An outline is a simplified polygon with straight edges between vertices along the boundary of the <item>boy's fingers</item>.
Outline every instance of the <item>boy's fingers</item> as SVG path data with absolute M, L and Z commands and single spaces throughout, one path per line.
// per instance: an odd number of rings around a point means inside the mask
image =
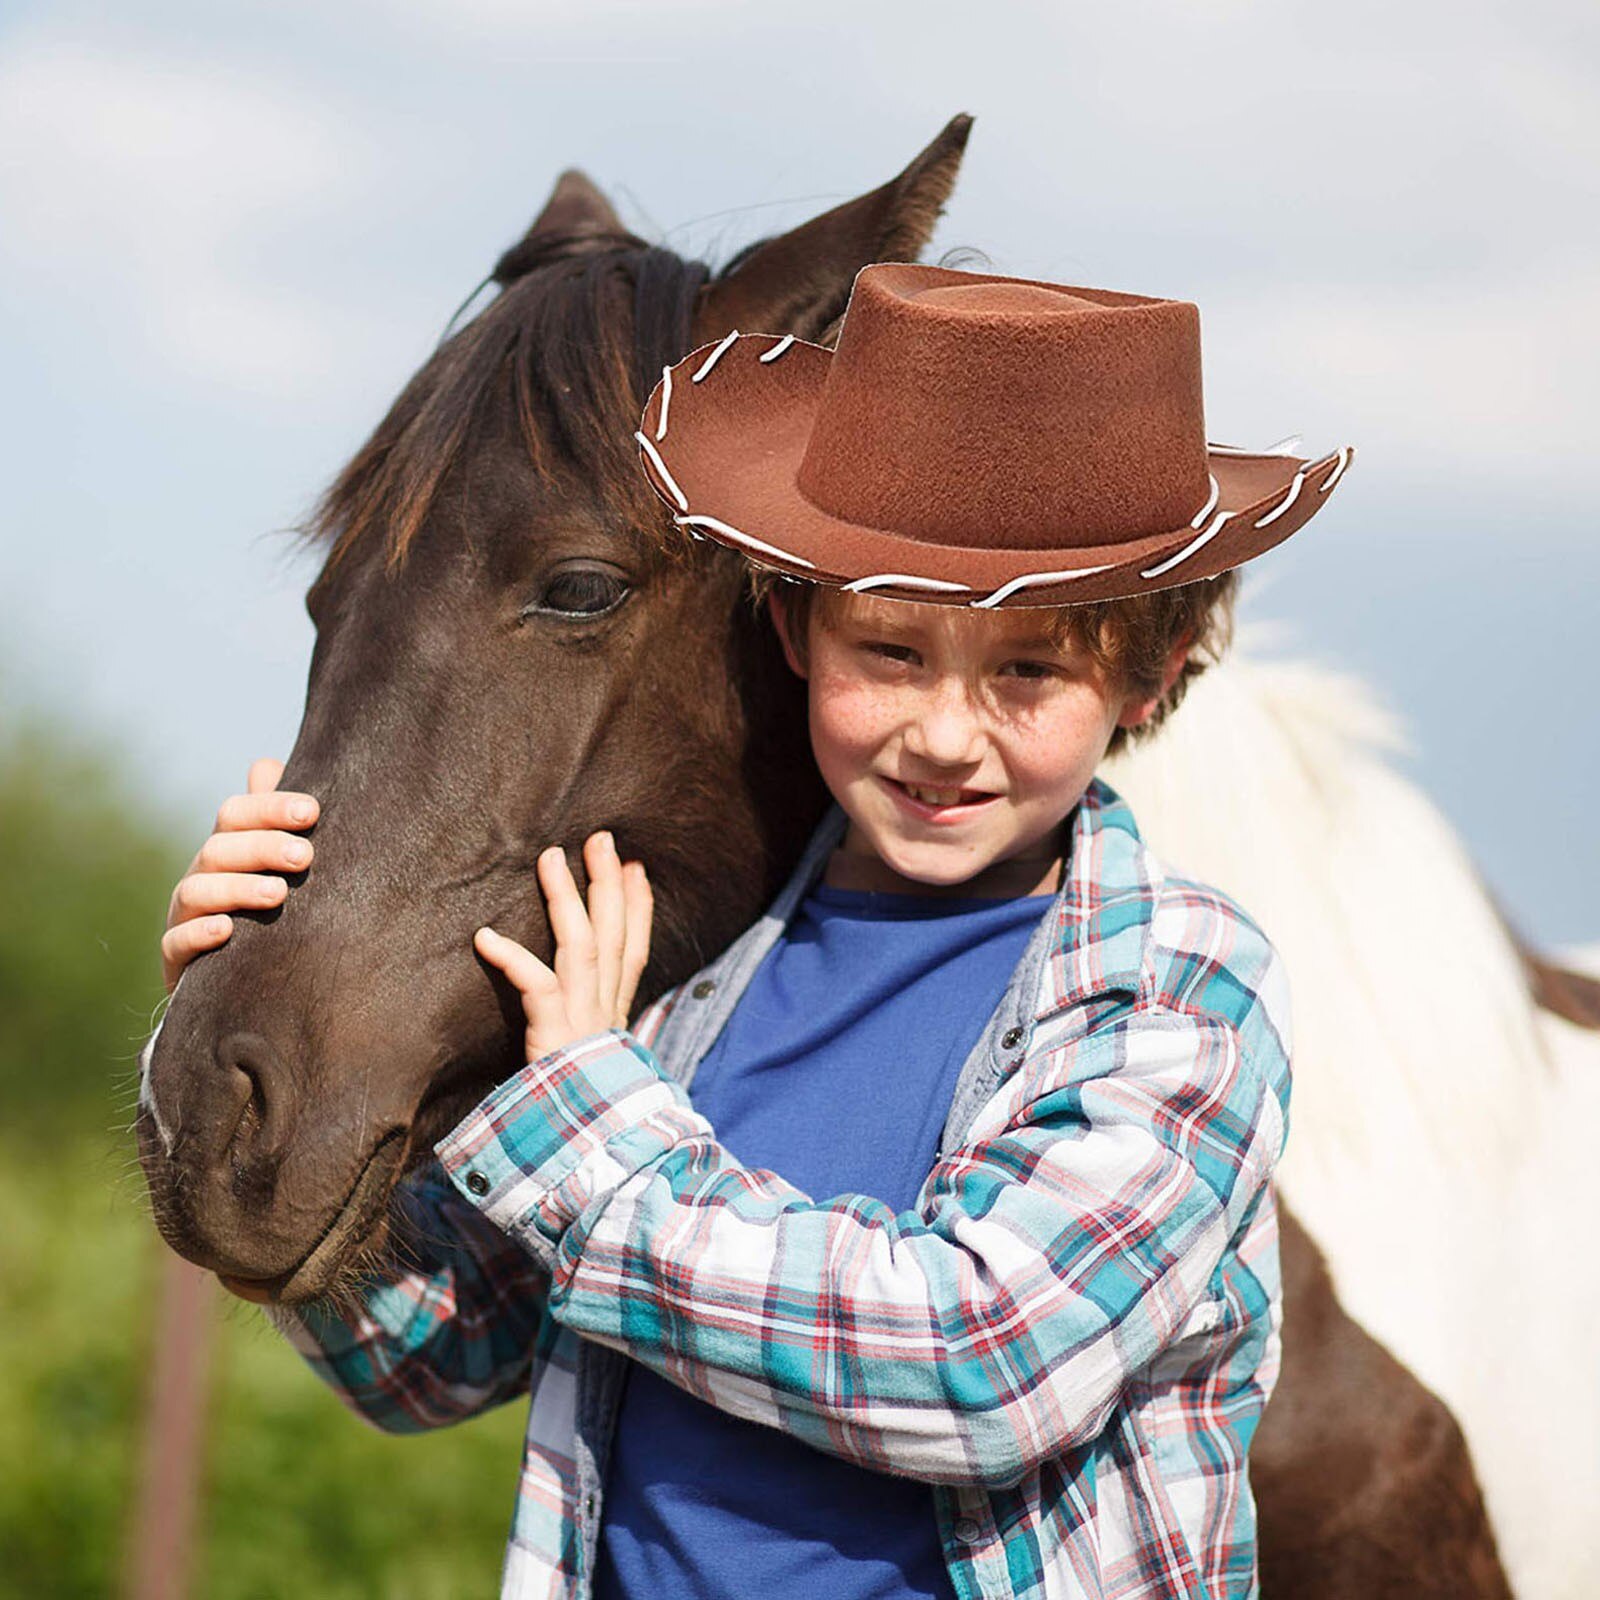
M 192 871 L 207 872 L 226 872 L 301 871 L 308 866 L 313 856 L 313 846 L 309 840 L 281 830 L 246 830 L 212 835 L 197 854 Z
M 548 918 L 555 943 L 553 968 L 566 993 L 570 1010 L 576 1015 L 590 1015 L 596 1007 L 598 992 L 596 946 L 590 920 L 561 846 L 551 846 L 538 859 L 538 875 L 546 897 Z
M 626 914 L 622 867 L 610 832 L 599 832 L 590 836 L 584 847 L 584 857 L 589 879 L 587 905 L 596 952 L 598 994 L 603 1011 L 609 1016 L 614 1010 L 622 969 Z
M 170 992 L 184 969 L 195 956 L 227 942 L 232 930 L 232 920 L 226 916 L 210 916 L 184 922 L 169 929 L 160 941 L 165 988 Z
M 231 796 L 223 802 L 217 814 L 214 832 L 233 832 L 267 828 L 293 830 L 310 826 L 319 816 L 319 805 L 314 796 L 292 791 L 272 791 Z
M 170 907 L 169 926 L 221 912 L 267 908 L 280 904 L 287 895 L 287 885 L 284 879 L 264 874 L 249 872 L 197 872 L 183 877 L 175 888 Z
M 554 1037 L 567 1028 L 567 1008 L 561 983 L 552 969 L 517 942 L 486 926 L 478 929 L 474 937 L 474 947 L 487 962 L 500 970 L 521 994 L 528 1023 L 528 1041 L 532 1050 L 538 1037 Z
M 284 770 L 284 763 L 273 758 L 261 758 L 252 763 L 247 776 L 247 791 L 252 794 L 258 794 L 275 790 Z
M 542 993 L 560 990 L 559 980 L 547 965 L 518 942 L 485 925 L 479 928 L 474 937 L 474 946 L 485 959 L 500 971 L 524 994 Z
M 648 960 L 653 911 L 653 894 L 642 862 L 633 861 L 625 864 L 621 872 L 625 905 L 625 937 L 617 1002 L 617 1026 L 627 1027 L 637 988 Z

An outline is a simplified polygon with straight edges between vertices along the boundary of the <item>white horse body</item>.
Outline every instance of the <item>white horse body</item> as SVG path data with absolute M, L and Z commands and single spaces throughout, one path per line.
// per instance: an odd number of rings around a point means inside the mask
M 1362 684 L 1319 668 L 1235 656 L 1196 681 L 1172 724 L 1150 743 L 1105 764 L 1105 776 L 1128 800 L 1151 847 L 1172 866 L 1231 893 L 1259 922 L 1287 960 L 1293 1007 L 1293 1092 L 1281 1190 L 1323 1250 L 1345 1308 L 1451 1407 L 1465 1431 L 1512 1585 L 1522 1600 L 1577 1600 L 1600 1593 L 1600 1284 L 1590 1215 L 1600 1154 L 1600 1039 L 1534 1007 L 1513 945 L 1448 823 L 1387 758 L 1403 741 Z M 1555 847 L 1539 835 L 1536 805 L 1518 819 L 1535 847 Z M 1487 751 L 1485 783 L 1517 782 Z

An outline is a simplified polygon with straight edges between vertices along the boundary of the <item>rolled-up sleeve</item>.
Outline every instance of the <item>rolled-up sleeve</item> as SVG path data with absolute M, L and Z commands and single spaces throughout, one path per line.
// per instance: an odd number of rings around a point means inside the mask
M 393 1204 L 406 1229 L 406 1242 L 393 1260 L 370 1269 L 358 1285 L 335 1298 L 272 1310 L 273 1319 L 313 1370 L 353 1412 L 384 1432 L 416 1432 L 465 1420 L 526 1391 L 546 1315 L 548 1275 L 536 1260 L 462 1201 L 432 1162 L 404 1182 Z
M 1037 1464 L 1097 1435 L 1130 1376 L 1181 1335 L 1210 1293 L 1214 1271 L 1268 1179 L 1283 1142 L 1283 1107 L 1228 1021 L 1146 1006 L 1030 1061 L 1002 1123 L 980 1124 L 934 1166 L 913 1209 L 899 1212 L 864 1194 L 811 1198 L 773 1172 L 742 1166 L 637 1038 L 612 1029 L 530 1063 L 437 1148 L 456 1189 L 549 1271 L 551 1316 L 584 1336 L 618 1349 L 728 1413 L 787 1430 L 816 1447 L 874 1469 L 936 1482 L 1013 1485 Z
M 359 1279 L 332 1298 L 297 1307 L 274 1307 L 271 1317 L 313 1370 L 359 1416 L 385 1432 L 414 1432 L 462 1421 L 526 1392 L 559 1331 L 548 1317 L 549 1271 L 545 1261 L 482 1214 L 475 1194 L 458 1192 L 432 1157 L 402 1181 L 391 1203 L 392 1248 Z M 639 1036 L 654 1039 L 677 999 L 676 987 L 645 1007 L 633 1025 Z

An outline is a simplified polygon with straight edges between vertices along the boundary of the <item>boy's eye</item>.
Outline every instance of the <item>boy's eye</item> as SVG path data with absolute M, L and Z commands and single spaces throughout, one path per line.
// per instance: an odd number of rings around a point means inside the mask
M 1007 663 L 1003 671 L 1011 671 L 1014 675 L 1029 681 L 1037 681 L 1049 677 L 1055 670 L 1051 664 L 1035 660 L 1020 660 Z
M 866 641 L 865 648 L 869 653 L 876 654 L 888 660 L 899 662 L 911 662 L 917 659 L 916 652 L 910 647 L 885 641 Z

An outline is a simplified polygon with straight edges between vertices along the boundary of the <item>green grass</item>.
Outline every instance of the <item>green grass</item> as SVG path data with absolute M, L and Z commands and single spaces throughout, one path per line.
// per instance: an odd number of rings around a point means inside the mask
M 514 1405 L 469 1424 L 421 1436 L 383 1436 L 359 1421 L 326 1391 L 257 1312 L 242 1305 L 226 1320 L 212 1441 L 209 1545 L 200 1594 L 234 1600 L 266 1600 L 284 1593 L 283 1572 L 295 1573 L 295 1591 L 328 1600 L 433 1600 L 494 1593 L 516 1491 L 523 1413 Z
M 0 729 L 0 1109 L 0 1596 L 20 1600 L 100 1600 L 119 1591 L 135 1494 L 161 1254 L 127 1136 L 135 1058 L 159 994 L 157 942 L 171 885 L 197 841 L 172 841 L 138 809 L 113 766 L 34 727 Z M 423 1436 L 384 1437 L 346 1412 L 257 1311 L 220 1294 L 214 1319 L 204 1479 L 193 1595 L 204 1600 L 258 1600 L 304 1594 L 323 1600 L 431 1600 L 494 1593 L 517 1481 L 522 1414 L 515 1404 L 465 1426 Z

